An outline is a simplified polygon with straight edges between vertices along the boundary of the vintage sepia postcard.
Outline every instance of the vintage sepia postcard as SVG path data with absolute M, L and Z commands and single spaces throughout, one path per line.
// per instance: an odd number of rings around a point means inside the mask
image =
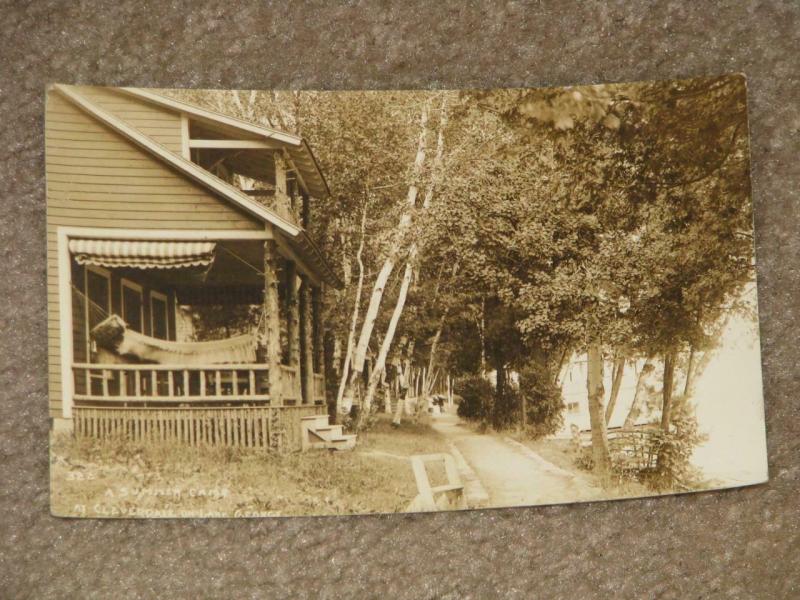
M 47 89 L 46 138 L 49 383 L 52 513 L 70 517 L 197 517 L 331 515 L 521 506 L 626 498 L 740 486 L 767 481 L 748 141 L 746 83 L 740 75 L 699 79 L 545 89 L 350 92 L 141 89 L 56 84 Z

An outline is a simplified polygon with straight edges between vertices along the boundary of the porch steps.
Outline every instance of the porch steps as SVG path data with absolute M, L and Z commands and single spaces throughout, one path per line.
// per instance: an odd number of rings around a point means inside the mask
M 302 439 L 303 450 L 312 449 L 352 450 L 356 444 L 356 435 L 350 434 L 344 434 L 341 425 L 330 425 L 328 415 L 314 415 L 301 418 Z

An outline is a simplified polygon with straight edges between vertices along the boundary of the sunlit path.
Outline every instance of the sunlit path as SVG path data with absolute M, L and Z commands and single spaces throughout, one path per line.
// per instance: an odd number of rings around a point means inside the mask
M 495 435 L 475 433 L 461 425 L 457 415 L 445 414 L 434 420 L 433 427 L 448 438 L 458 449 L 477 475 L 490 497 L 490 506 L 513 506 L 570 502 L 603 499 L 601 490 L 566 472 L 537 455 L 533 451 Z

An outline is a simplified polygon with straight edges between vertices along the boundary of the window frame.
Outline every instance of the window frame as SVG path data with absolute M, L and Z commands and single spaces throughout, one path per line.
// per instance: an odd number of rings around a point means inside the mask
M 85 298 L 84 315 L 86 347 L 86 358 L 87 362 L 91 362 L 91 357 L 93 348 L 93 344 L 90 333 L 91 329 L 90 316 L 90 304 L 91 300 L 89 292 L 89 271 L 105 279 L 106 281 L 108 305 L 104 309 L 109 316 L 113 313 L 112 278 L 111 271 L 103 267 L 92 265 L 85 265 L 84 278 L 84 288 L 83 290 Z
M 126 287 L 138 293 L 140 298 L 140 321 L 142 331 L 138 333 L 144 334 L 145 325 L 144 308 L 144 289 L 142 285 L 122 277 L 120 280 L 120 310 L 122 319 L 128 324 L 126 317 L 125 300 L 125 296 L 124 291 Z
M 165 325 L 165 336 L 164 340 L 170 340 L 169 313 L 169 298 L 167 294 L 158 291 L 150 290 L 149 295 L 150 317 L 150 335 L 155 338 L 155 313 L 153 301 L 157 299 L 164 303 L 164 313 L 163 313 Z

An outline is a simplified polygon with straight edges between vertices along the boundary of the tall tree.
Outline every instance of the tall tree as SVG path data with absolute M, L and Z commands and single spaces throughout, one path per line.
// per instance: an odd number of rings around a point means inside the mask
M 367 350 L 378 314 L 386 285 L 402 250 L 409 229 L 411 225 L 413 213 L 415 209 L 420 180 L 425 159 L 430 105 L 428 101 L 424 101 L 420 115 L 419 138 L 406 196 L 405 205 L 401 214 L 398 226 L 387 255 L 373 285 L 370 299 L 352 361 L 352 367 L 349 379 L 347 395 L 352 399 L 353 387 L 357 382 L 363 371 Z

